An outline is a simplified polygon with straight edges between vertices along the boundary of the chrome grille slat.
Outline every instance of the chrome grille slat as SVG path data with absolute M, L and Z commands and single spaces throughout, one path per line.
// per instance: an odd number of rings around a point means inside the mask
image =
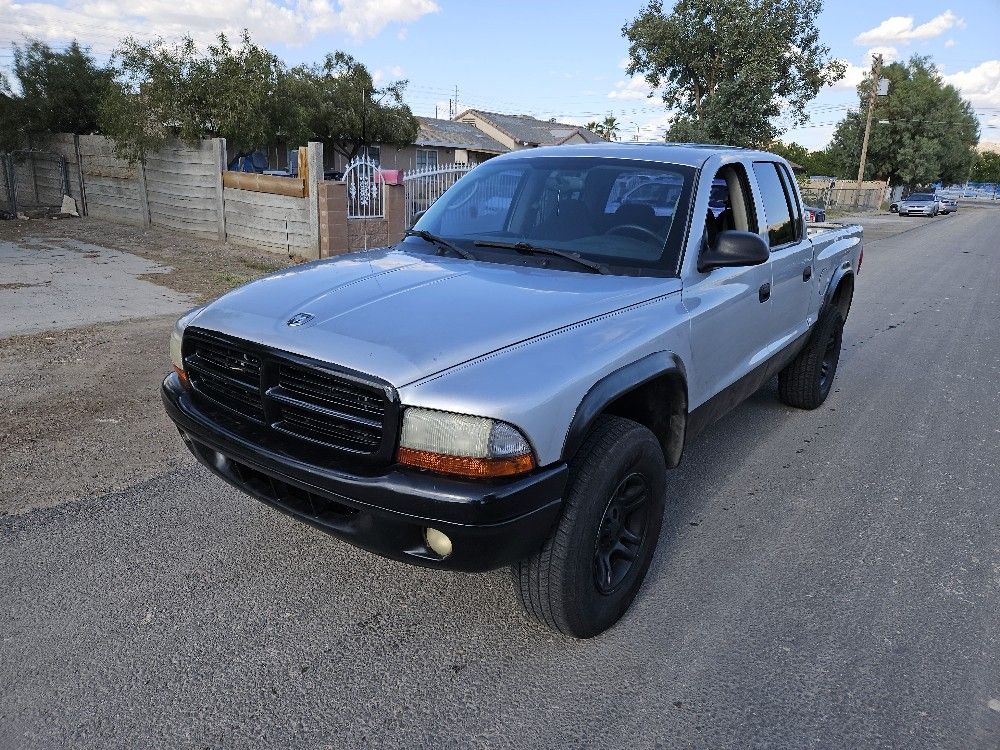
M 326 401 L 364 416 L 381 418 L 385 409 L 385 397 L 374 390 L 370 393 L 358 387 L 351 387 L 338 380 L 304 369 L 281 364 L 278 375 L 278 384 L 291 393 L 300 393 L 304 396 Z

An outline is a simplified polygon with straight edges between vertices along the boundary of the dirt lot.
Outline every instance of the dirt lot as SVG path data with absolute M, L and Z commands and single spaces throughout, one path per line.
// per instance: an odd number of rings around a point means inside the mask
M 10 514 L 121 489 L 145 478 L 160 475 L 191 459 L 163 412 L 156 388 L 169 367 L 168 338 L 175 314 L 0 338 L 0 514 Z M 155 229 L 145 230 L 91 219 L 0 222 L 0 242 L 13 243 L 29 254 L 32 248 L 67 240 L 128 252 L 169 268 L 137 277 L 186 295 L 193 305 L 215 297 L 233 287 L 292 263 L 289 259 L 261 250 L 242 248 Z M 48 294 L 45 285 L 0 284 L 0 309 L 31 304 L 31 296 Z

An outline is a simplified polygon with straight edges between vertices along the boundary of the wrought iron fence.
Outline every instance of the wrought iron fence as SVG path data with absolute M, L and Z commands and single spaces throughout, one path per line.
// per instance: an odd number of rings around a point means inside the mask
M 347 186 L 347 219 L 367 219 L 384 217 L 385 196 L 382 172 L 377 163 L 366 154 L 362 153 L 350 162 L 345 170 L 343 179 Z
M 477 164 L 456 163 L 447 165 L 418 168 L 405 173 L 403 178 L 406 216 L 406 226 L 412 225 L 415 215 L 426 210 L 449 188 L 463 176 L 477 166 Z

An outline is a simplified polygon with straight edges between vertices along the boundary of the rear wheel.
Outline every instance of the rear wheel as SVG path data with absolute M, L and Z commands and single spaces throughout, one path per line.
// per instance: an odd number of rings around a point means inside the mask
M 784 403 L 798 408 L 817 409 L 826 399 L 831 389 L 838 365 L 842 342 L 844 319 L 840 311 L 834 307 L 830 307 L 822 314 L 808 343 L 792 362 L 779 373 L 779 397 Z
M 636 422 L 617 416 L 602 416 L 570 465 L 570 477 L 563 511 L 555 530 L 539 552 L 511 567 L 516 591 L 527 613 L 551 629 L 579 638 L 589 638 L 602 632 L 617 622 L 633 601 L 650 565 L 661 527 L 665 501 L 665 461 L 658 441 L 651 431 Z

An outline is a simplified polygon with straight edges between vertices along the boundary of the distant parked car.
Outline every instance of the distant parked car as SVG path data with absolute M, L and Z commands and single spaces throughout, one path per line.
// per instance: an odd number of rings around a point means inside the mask
M 821 223 L 826 221 L 826 213 L 824 208 L 805 206 L 803 206 L 808 223 Z
M 934 194 L 926 193 L 914 193 L 899 202 L 898 211 L 900 216 L 918 215 L 927 216 L 936 216 L 940 210 L 940 205 Z
M 941 214 L 948 214 L 952 212 L 957 212 L 958 207 L 957 200 L 943 196 L 936 196 L 940 207 L 939 209 Z
M 889 207 L 889 211 L 893 213 L 898 213 L 899 206 L 899 202 L 898 201 L 896 202 L 892 202 Z

